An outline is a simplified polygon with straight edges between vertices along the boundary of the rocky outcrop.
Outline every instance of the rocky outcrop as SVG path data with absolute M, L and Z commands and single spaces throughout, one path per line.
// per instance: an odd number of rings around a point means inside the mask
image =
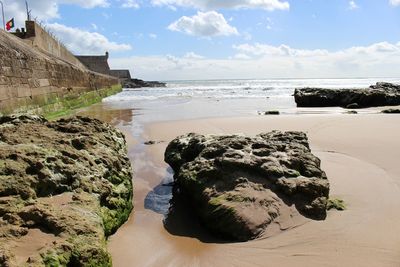
M 329 191 L 329 183 L 325 174 L 320 168 L 320 160 L 311 153 L 306 134 L 299 132 L 284 132 L 275 131 L 251 137 L 239 135 L 202 135 L 191 133 L 174 139 L 168 146 L 165 153 L 165 160 L 173 169 L 175 173 L 174 178 L 177 189 L 174 194 L 181 193 L 192 205 L 197 215 L 206 227 L 216 234 L 229 239 L 244 241 L 262 236 L 265 231 L 275 222 L 281 222 L 299 213 L 309 218 L 320 220 L 326 218 L 326 208 Z
M 387 114 L 400 114 L 400 109 L 384 109 L 386 110 L 382 110 L 381 112 Z
M 166 83 L 164 83 L 156 81 L 145 81 L 138 79 L 132 79 L 128 80 L 125 80 L 121 81 L 123 88 L 134 88 L 151 87 L 166 87 Z
M 0 116 L 0 266 L 111 266 L 111 258 L 106 249 L 106 237 L 116 231 L 121 224 L 126 221 L 132 209 L 132 172 L 126 152 L 126 144 L 123 134 L 109 125 L 94 119 L 79 117 L 50 122 L 40 116 Z M 28 249 L 23 249 L 28 241 Z
M 361 108 L 383 106 L 391 106 L 400 105 L 400 85 L 396 85 L 389 83 L 377 83 L 377 84 L 364 89 L 333 89 L 311 88 L 296 89 L 294 95 L 298 107 L 327 107 L 338 106 L 346 108 Z

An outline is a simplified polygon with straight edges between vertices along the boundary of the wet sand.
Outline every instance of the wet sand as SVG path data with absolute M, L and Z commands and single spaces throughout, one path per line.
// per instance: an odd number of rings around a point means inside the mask
M 108 248 L 112 255 L 114 266 L 279 266 L 400 266 L 400 165 L 400 116 L 375 114 L 361 115 L 307 115 L 261 116 L 186 120 L 143 124 L 139 131 L 135 125 L 135 117 L 129 121 L 117 114 L 111 121 L 127 135 L 130 146 L 129 154 L 135 170 L 134 185 L 134 194 L 135 210 L 129 220 L 115 235 L 110 238 Z M 269 238 L 243 243 L 225 243 L 214 239 L 199 225 L 185 206 L 169 225 L 164 225 L 164 218 L 168 211 L 168 202 L 171 197 L 171 185 L 172 173 L 163 160 L 163 154 L 169 141 L 177 136 L 188 132 L 209 133 L 243 133 L 253 135 L 274 129 L 279 130 L 300 130 L 308 133 L 313 153 L 322 159 L 322 167 L 326 172 L 331 185 L 331 196 L 343 199 L 347 205 L 347 210 L 342 212 L 330 211 L 325 221 L 309 221 L 299 227 L 282 232 Z M 164 141 L 151 146 L 142 145 L 147 140 Z

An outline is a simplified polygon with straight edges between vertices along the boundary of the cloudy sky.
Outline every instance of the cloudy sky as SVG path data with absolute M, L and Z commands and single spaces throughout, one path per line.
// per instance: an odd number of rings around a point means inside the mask
M 28 0 L 33 17 L 41 21 L 47 28 L 58 36 L 76 54 L 102 54 L 106 51 L 110 51 L 110 65 L 114 68 L 129 68 L 137 78 L 164 80 L 191 79 L 252 78 L 331 78 L 354 77 L 400 77 L 400 0 L 185 0 Z M 17 26 L 22 26 L 25 18 L 25 0 L 3 0 L 6 10 L 6 18 L 15 17 Z

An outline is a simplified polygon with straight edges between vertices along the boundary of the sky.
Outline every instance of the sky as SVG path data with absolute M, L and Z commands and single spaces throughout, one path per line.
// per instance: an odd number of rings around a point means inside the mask
M 263 78 L 347 78 L 370 77 L 400 77 L 400 0 L 190 0 L 28 0 L 32 16 L 60 39 L 75 54 L 92 55 L 110 53 L 109 65 L 115 69 L 130 69 L 134 77 L 150 80 L 246 79 Z M 14 17 L 18 28 L 22 26 L 26 17 L 24 0 L 3 0 L 7 20 Z

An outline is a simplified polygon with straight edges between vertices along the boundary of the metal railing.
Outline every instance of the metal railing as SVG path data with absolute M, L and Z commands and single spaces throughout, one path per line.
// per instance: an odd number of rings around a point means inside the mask
M 32 20 L 36 21 L 34 22 L 39 25 L 43 30 L 44 31 L 50 36 L 62 47 L 67 50 L 69 50 L 65 44 L 64 46 L 64 43 L 52 32 L 48 29 L 47 28 L 45 23 L 44 23 L 36 17 Z

